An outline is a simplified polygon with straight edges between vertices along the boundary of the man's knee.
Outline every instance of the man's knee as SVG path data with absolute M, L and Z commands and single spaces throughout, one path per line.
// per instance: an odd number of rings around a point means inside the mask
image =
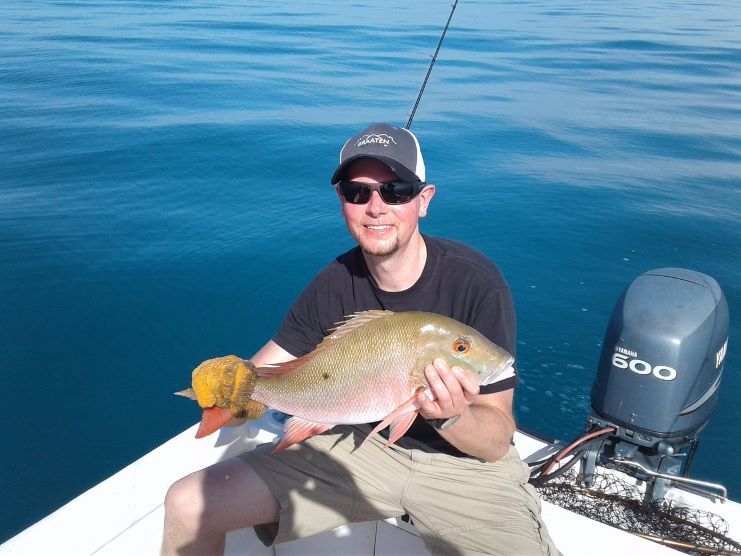
M 166 521 L 181 526 L 201 527 L 202 523 L 204 505 L 202 495 L 202 485 L 195 479 L 194 475 L 189 475 L 180 479 L 171 485 L 166 494 L 164 504 Z
M 223 532 L 263 523 L 278 521 L 279 504 L 266 485 L 247 463 L 239 458 L 232 458 L 203 469 L 176 481 L 167 492 L 165 499 L 165 524 L 182 530 L 195 531 L 205 534 Z

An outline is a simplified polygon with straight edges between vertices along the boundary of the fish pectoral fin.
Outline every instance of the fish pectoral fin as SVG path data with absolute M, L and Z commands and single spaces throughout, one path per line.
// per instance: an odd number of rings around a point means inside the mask
M 417 396 L 425 387 L 420 385 L 415 391 L 412 397 L 392 411 L 382 422 L 378 424 L 364 440 L 363 443 L 373 434 L 378 432 L 390 425 L 389 439 L 383 448 L 387 448 L 397 440 L 402 437 L 409 428 L 415 419 L 420 406 L 416 400 Z
M 229 409 L 213 406 L 212 407 L 204 408 L 200 425 L 196 433 L 196 438 L 202 438 L 215 432 L 231 420 L 232 414 Z
M 388 441 L 384 444 L 384 449 L 386 449 L 404 435 L 417 417 L 417 410 L 408 413 L 391 423 Z
M 277 445 L 273 451 L 278 452 L 282 451 L 290 446 L 317 434 L 324 432 L 334 427 L 334 424 L 317 423 L 306 420 L 299 417 L 294 416 L 286 421 L 284 434 L 282 439 Z

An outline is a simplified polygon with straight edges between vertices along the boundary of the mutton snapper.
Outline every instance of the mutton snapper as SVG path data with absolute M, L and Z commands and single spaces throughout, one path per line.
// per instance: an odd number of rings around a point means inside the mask
M 513 357 L 474 329 L 453 319 L 435 313 L 370 310 L 356 314 L 333 330 L 313 351 L 297 359 L 276 365 L 256 368 L 252 363 L 234 356 L 206 360 L 193 371 L 192 388 L 178 393 L 196 400 L 205 411 L 196 438 L 203 437 L 219 429 L 233 417 L 259 418 L 267 406 L 293 416 L 286 423 L 284 438 L 276 447 L 277 451 L 340 424 L 357 424 L 381 421 L 373 433 L 390 425 L 389 446 L 406 432 L 416 417 L 419 407 L 415 397 L 428 387 L 424 367 L 438 357 L 473 374 L 479 385 L 491 384 L 514 375 Z

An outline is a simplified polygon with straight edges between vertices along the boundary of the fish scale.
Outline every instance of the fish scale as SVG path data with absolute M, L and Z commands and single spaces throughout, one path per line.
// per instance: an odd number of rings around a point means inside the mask
M 385 417 L 396 407 L 411 397 L 422 381 L 410 377 L 409 369 L 415 365 L 419 350 L 416 341 L 420 328 L 410 321 L 400 323 L 378 320 L 363 325 L 364 335 L 346 335 L 337 340 L 332 350 L 323 351 L 300 368 L 300 372 L 267 380 L 258 380 L 252 399 L 284 412 L 318 422 L 344 424 L 377 421 Z
M 204 411 L 197 437 L 205 436 L 227 423 L 233 415 L 257 419 L 266 406 L 292 415 L 278 450 L 339 424 L 357 424 L 381 421 L 374 431 L 391 425 L 389 444 L 401 437 L 411 424 L 419 408 L 414 399 L 420 388 L 428 386 L 424 373 L 424 367 L 439 358 L 472 374 L 480 385 L 493 383 L 513 375 L 512 356 L 469 326 L 442 315 L 423 312 L 401 312 L 372 310 L 356 314 L 337 327 L 312 352 L 297 359 L 276 365 L 257 368 L 250 362 L 231 356 L 207 360 L 193 371 L 193 388 L 180 394 L 197 399 Z

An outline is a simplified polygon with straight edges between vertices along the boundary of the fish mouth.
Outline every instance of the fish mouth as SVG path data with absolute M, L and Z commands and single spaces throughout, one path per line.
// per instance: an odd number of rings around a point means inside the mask
M 508 363 L 497 368 L 488 374 L 483 377 L 483 381 L 479 384 L 483 386 L 491 384 L 515 376 L 515 372 L 514 367 L 512 363 Z

